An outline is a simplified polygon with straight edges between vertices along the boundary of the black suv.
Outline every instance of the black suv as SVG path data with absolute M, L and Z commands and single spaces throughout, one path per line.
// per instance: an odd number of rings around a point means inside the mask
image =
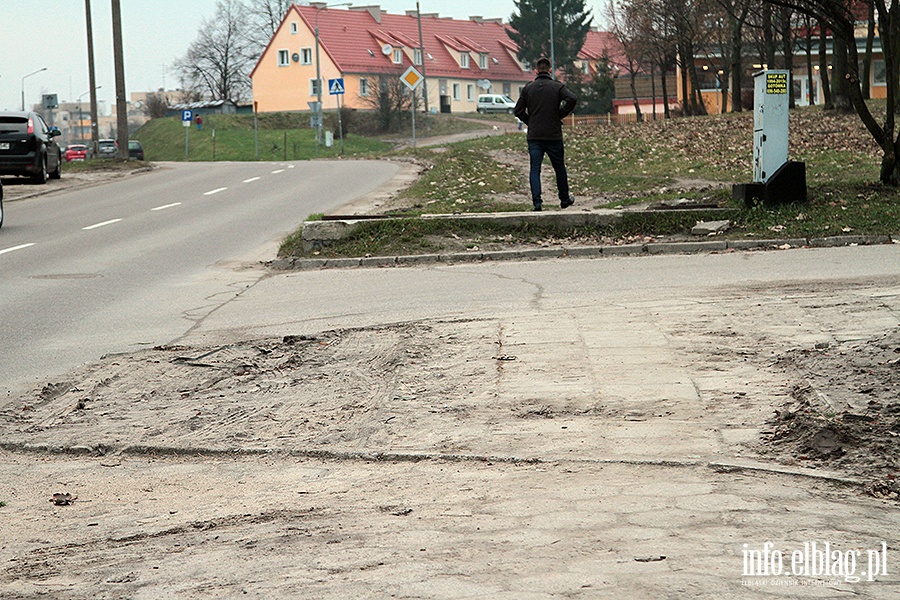
M 30 176 L 35 183 L 46 183 L 48 178 L 58 179 L 61 175 L 61 151 L 55 138 L 61 133 L 56 129 L 51 129 L 39 114 L 30 111 L 16 112 L 0 112 L 0 175 L 17 175 Z

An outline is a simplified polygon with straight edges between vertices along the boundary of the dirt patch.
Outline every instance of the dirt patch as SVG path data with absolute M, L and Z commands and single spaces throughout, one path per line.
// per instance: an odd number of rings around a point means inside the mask
M 448 438 L 481 395 L 492 388 L 492 342 L 479 332 L 479 323 L 455 322 L 438 324 L 416 323 L 260 339 L 211 347 L 165 346 L 130 354 L 110 356 L 71 375 L 67 381 L 49 383 L 25 398 L 0 407 L 0 437 L 8 443 L 74 448 L 100 455 L 126 448 L 162 448 L 172 450 L 221 452 L 236 449 L 288 450 L 297 447 L 352 451 L 364 448 L 424 447 L 445 451 L 442 434 Z
M 900 485 L 897 480 L 900 470 L 900 346 L 900 329 L 895 329 L 879 337 L 843 344 L 821 343 L 812 348 L 794 350 L 778 359 L 781 366 L 798 372 L 799 380 L 791 389 L 791 400 L 778 409 L 768 424 L 771 428 L 762 435 L 762 452 L 782 458 L 794 457 L 799 464 L 839 470 L 873 480 L 868 491 L 874 495 L 900 500 Z

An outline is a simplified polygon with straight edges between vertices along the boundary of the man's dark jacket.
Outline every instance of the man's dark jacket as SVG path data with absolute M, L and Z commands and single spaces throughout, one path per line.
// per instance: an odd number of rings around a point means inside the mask
M 547 72 L 539 72 L 535 80 L 525 86 L 518 100 L 513 114 L 528 126 L 527 139 L 532 140 L 559 140 L 563 139 L 561 120 L 572 112 L 577 102 L 577 96 L 561 82 L 552 79 Z

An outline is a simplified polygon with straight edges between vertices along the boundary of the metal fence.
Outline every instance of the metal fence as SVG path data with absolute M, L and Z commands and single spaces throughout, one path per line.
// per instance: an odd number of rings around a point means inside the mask
M 574 127 L 588 125 L 614 124 L 637 123 L 637 113 L 627 113 L 625 114 L 578 115 L 572 114 L 565 118 L 564 122 L 566 126 Z M 651 111 L 642 113 L 642 117 L 644 121 L 664 120 L 664 114 L 660 111 L 654 115 Z

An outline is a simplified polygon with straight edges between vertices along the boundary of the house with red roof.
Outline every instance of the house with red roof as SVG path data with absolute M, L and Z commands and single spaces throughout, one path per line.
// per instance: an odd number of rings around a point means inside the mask
M 474 16 L 466 20 L 443 18 L 434 13 L 421 15 L 422 45 L 419 44 L 419 21 L 415 9 L 402 14 L 386 13 L 377 5 L 330 8 L 319 2 L 308 6 L 292 5 L 251 73 L 254 102 L 260 112 L 289 111 L 308 111 L 318 96 L 315 31 L 319 34 L 318 58 L 324 111 L 337 109 L 337 97 L 329 93 L 328 80 L 343 78 L 344 85 L 341 106 L 371 110 L 381 77 L 399 77 L 412 65 L 425 76 L 428 95 L 428 107 L 434 111 L 461 113 L 476 111 L 477 96 L 482 93 L 505 94 L 516 100 L 523 86 L 534 78 L 533 70 L 517 58 L 517 47 L 507 34 L 508 25 L 501 20 Z M 595 70 L 613 36 L 592 31 L 579 58 L 585 74 Z

